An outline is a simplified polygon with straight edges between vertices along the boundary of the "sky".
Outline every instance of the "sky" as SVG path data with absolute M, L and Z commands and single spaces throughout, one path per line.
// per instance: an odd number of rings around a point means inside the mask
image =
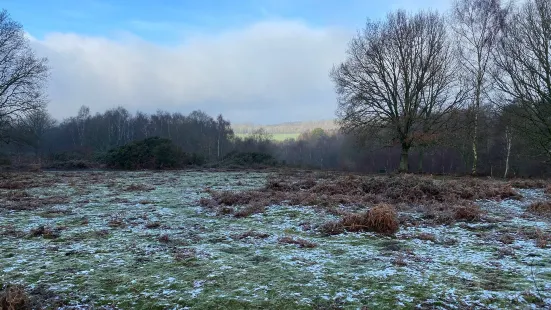
M 76 115 L 80 106 L 85 105 L 94 113 L 121 106 L 132 112 L 139 111 L 154 113 L 158 110 L 188 114 L 194 110 L 202 110 L 212 116 L 220 114 L 234 123 L 271 124 L 292 121 L 331 119 L 335 117 L 336 99 L 329 72 L 333 66 L 344 60 L 348 42 L 368 19 L 382 19 L 387 12 L 401 8 L 411 11 L 422 9 L 447 10 L 451 0 L 255 0 L 161 0 L 155 1 L 131 0 L 0 0 L 0 8 L 6 9 L 13 19 L 21 23 L 28 34 L 32 47 L 38 56 L 47 57 L 51 73 L 47 91 L 49 100 L 48 109 L 55 118 L 60 119 Z

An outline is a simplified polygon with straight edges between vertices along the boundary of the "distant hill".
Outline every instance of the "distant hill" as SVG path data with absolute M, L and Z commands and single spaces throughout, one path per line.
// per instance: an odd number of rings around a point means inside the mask
M 317 121 L 289 122 L 278 124 L 267 125 L 249 124 L 245 123 L 239 124 L 232 124 L 232 128 L 237 135 L 244 135 L 251 134 L 255 130 L 260 128 L 264 128 L 268 133 L 275 135 L 297 135 L 297 136 L 301 133 L 317 128 L 321 128 L 325 130 L 333 130 L 338 128 L 334 120 L 321 120 Z

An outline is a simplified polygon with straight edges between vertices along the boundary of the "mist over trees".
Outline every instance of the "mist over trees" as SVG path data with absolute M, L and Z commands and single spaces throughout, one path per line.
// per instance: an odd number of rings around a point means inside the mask
M 0 79 L 0 138 L 9 143 L 0 145 L 0 157 L 9 158 L 14 166 L 39 162 L 45 167 L 56 167 L 57 163 L 72 163 L 61 167 L 96 167 L 115 159 L 108 166 L 147 167 L 177 167 L 181 164 L 212 167 L 277 165 L 312 169 L 329 169 L 376 173 L 397 171 L 445 174 L 472 174 L 502 177 L 529 176 L 549 176 L 551 155 L 551 4 L 544 0 L 528 0 L 519 6 L 492 0 L 457 0 L 448 13 L 395 11 L 378 21 L 370 21 L 350 40 L 345 61 L 334 66 L 329 75 L 334 84 L 338 100 L 336 126 L 327 121 L 296 122 L 262 127 L 249 124 L 235 125 L 221 115 L 211 116 L 202 111 L 182 113 L 157 112 L 153 114 L 132 113 L 121 106 L 93 115 L 89 107 L 82 106 L 76 116 L 57 121 L 46 111 L 43 84 L 47 76 L 46 60 L 35 57 L 25 42 L 21 26 L 10 20 L 6 11 L 0 14 L 0 40 L 0 71 L 12 74 L 12 78 L 4 74 Z M 271 136 L 283 133 L 300 133 L 299 138 L 276 142 Z M 139 161 L 119 164 L 129 153 L 140 157 Z M 177 162 L 166 153 L 181 157 Z

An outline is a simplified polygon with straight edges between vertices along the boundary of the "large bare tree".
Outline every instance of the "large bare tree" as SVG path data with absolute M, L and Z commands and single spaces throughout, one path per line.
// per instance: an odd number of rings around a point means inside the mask
M 471 84 L 472 96 L 471 111 L 473 116 L 471 129 L 473 161 L 472 164 L 472 174 L 477 174 L 478 150 L 477 142 L 479 135 L 479 119 L 480 109 L 483 99 L 488 96 L 489 88 L 491 84 L 490 71 L 492 64 L 492 53 L 496 47 L 504 22 L 506 14 L 506 9 L 502 8 L 501 0 L 455 0 L 452 9 L 452 28 L 457 44 L 459 59 L 462 68 L 468 80 Z
M 0 12 L 0 141 L 8 141 L 9 138 L 7 134 L 11 126 L 28 112 L 39 110 L 45 105 L 45 99 L 44 88 L 48 75 L 48 69 L 46 65 L 46 59 L 36 57 L 29 44 L 29 41 L 25 35 L 22 25 L 12 19 L 5 9 Z
M 338 97 L 338 108 L 337 113 L 341 127 L 345 132 L 387 131 L 392 133 L 391 139 L 401 145 L 401 156 L 399 169 L 402 173 L 408 171 L 408 156 L 410 148 L 430 136 L 438 133 L 455 107 L 464 100 L 464 93 L 458 74 L 458 68 L 452 46 L 448 39 L 445 19 L 436 12 L 421 12 L 411 15 L 401 10 L 388 14 L 384 21 L 368 21 L 364 29 L 351 40 L 347 52 L 347 58 L 345 62 L 333 68 L 330 75 L 335 84 Z
M 498 69 L 493 74 L 496 84 L 502 95 L 500 102 L 504 105 L 514 104 L 518 107 L 514 111 L 519 121 L 514 122 L 515 129 L 525 138 L 532 142 L 547 158 L 551 159 L 551 2 L 547 0 L 527 0 L 522 6 L 515 11 L 507 21 L 505 29 L 495 54 L 495 61 Z

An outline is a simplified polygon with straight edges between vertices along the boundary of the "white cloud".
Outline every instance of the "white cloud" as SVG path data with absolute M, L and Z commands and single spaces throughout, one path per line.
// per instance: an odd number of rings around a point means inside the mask
M 132 111 L 138 109 L 150 112 L 160 109 L 188 113 L 195 109 L 201 109 L 212 115 L 221 113 L 235 122 L 249 121 L 263 123 L 308 119 L 332 118 L 336 107 L 333 85 L 327 76 L 332 65 L 343 60 L 348 41 L 354 33 L 334 28 L 314 28 L 298 22 L 288 21 L 273 21 L 254 24 L 246 28 L 228 31 L 214 35 L 197 34 L 186 38 L 185 42 L 171 47 L 155 45 L 130 35 L 112 39 L 65 33 L 51 33 L 42 40 L 33 40 L 32 43 L 39 55 L 48 57 L 52 72 L 49 90 L 50 100 L 49 109 L 55 117 L 64 117 L 75 115 L 81 105 L 88 105 L 93 112 L 101 112 L 106 109 L 121 105 Z

